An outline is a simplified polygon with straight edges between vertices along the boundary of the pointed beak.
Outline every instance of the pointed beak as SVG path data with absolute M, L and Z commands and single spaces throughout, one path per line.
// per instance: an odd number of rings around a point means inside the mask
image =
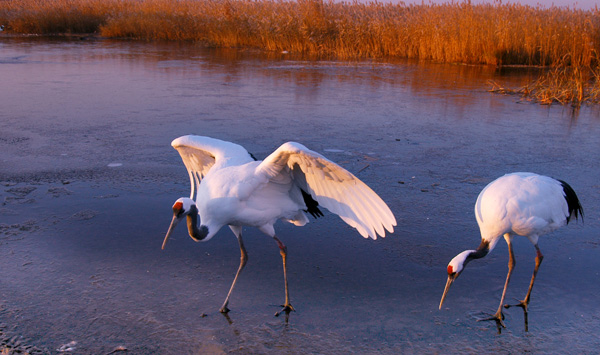
M 166 243 L 172 232 L 180 221 L 182 220 L 182 218 L 177 216 L 178 215 L 174 215 L 170 225 L 166 234 L 162 245 L 162 249 L 164 250 Z
M 447 281 L 442 297 L 440 302 L 439 309 L 441 310 L 443 303 L 446 297 L 448 291 L 450 287 L 456 278 L 457 275 L 456 274 L 453 276 L 449 275 Z

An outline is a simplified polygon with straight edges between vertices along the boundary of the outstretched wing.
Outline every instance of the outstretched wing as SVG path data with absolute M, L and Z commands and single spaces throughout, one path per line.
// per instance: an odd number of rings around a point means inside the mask
M 223 167 L 230 165 L 242 164 L 253 160 L 248 152 L 242 146 L 229 142 L 202 136 L 187 135 L 174 139 L 171 144 L 180 154 L 189 174 L 191 186 L 190 198 L 195 200 L 196 193 L 199 185 L 202 179 L 215 164 Z
M 308 192 L 320 205 L 337 214 L 347 223 L 358 230 L 363 237 L 376 239 L 378 235 L 385 237 L 384 227 L 391 234 L 396 223 L 395 217 L 382 199 L 365 184 L 348 171 L 319 154 L 298 143 L 290 142 L 284 144 L 264 160 L 257 168 L 256 175 L 263 175 L 270 179 L 275 179 L 282 174 L 288 174 L 300 188 Z

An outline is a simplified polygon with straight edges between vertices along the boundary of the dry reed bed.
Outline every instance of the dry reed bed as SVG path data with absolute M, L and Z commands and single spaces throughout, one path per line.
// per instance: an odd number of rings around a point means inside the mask
M 586 73 L 595 88 L 594 80 L 600 51 L 600 9 L 584 11 L 560 7 L 535 7 L 513 4 L 473 5 L 469 1 L 416 5 L 348 2 L 340 3 L 318 0 L 262 0 L 258 1 L 246 0 L 0 0 L 0 24 L 5 24 L 7 32 L 44 34 L 67 33 L 98 33 L 102 36 L 122 38 L 198 41 L 210 46 L 258 48 L 271 51 L 287 51 L 296 53 L 343 58 L 371 58 L 396 57 L 447 62 L 500 65 L 520 65 L 567 66 Z
M 600 48 L 600 10 L 585 11 L 554 7 L 546 8 L 509 4 L 473 5 L 468 2 L 456 2 L 439 5 L 399 5 L 376 3 L 336 3 L 318 0 L 283 1 L 219 0 L 0 0 L 0 23 L 5 24 L 9 32 L 38 34 L 99 32 L 102 36 L 144 39 L 188 40 L 201 41 L 213 46 L 252 47 L 276 51 L 283 50 L 348 58 L 353 57 L 400 57 L 449 62 L 480 64 L 504 64 L 549 65 L 569 54 L 573 63 L 589 66 Z

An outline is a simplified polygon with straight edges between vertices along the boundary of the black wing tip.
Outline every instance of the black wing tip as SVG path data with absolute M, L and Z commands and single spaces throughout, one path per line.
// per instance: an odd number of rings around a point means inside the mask
M 572 216 L 574 216 L 577 221 L 580 214 L 582 222 L 584 221 L 584 212 L 579 200 L 573 188 L 569 184 L 562 180 L 558 180 L 561 184 L 563 188 L 565 200 L 566 200 L 568 205 L 569 215 L 567 218 L 567 224 L 569 223 Z
M 256 161 L 258 160 L 252 153 L 248 152 L 248 153 L 253 160 Z
M 318 207 L 318 202 L 312 198 L 312 196 L 302 189 L 300 189 L 307 209 L 303 211 L 307 212 L 312 215 L 313 218 L 316 218 L 324 216 L 322 212 Z

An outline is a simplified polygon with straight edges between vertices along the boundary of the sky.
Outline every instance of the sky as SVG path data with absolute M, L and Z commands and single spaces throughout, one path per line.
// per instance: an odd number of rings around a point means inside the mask
M 586 10 L 593 9 L 597 4 L 600 9 L 600 0 L 527 0 L 502 0 L 502 3 L 518 3 L 535 6 L 540 4 L 544 7 L 549 7 L 553 5 L 560 6 L 567 6 L 571 8 L 583 9 Z M 472 4 L 485 3 L 494 3 L 494 0 L 472 0 Z M 450 2 L 450 0 L 425 0 L 425 3 L 443 3 Z M 415 3 L 416 4 L 420 4 L 423 0 L 403 0 L 407 4 Z M 380 0 L 382 2 L 391 2 L 396 3 L 402 0 Z M 457 0 L 457 2 L 462 2 L 462 0 Z

